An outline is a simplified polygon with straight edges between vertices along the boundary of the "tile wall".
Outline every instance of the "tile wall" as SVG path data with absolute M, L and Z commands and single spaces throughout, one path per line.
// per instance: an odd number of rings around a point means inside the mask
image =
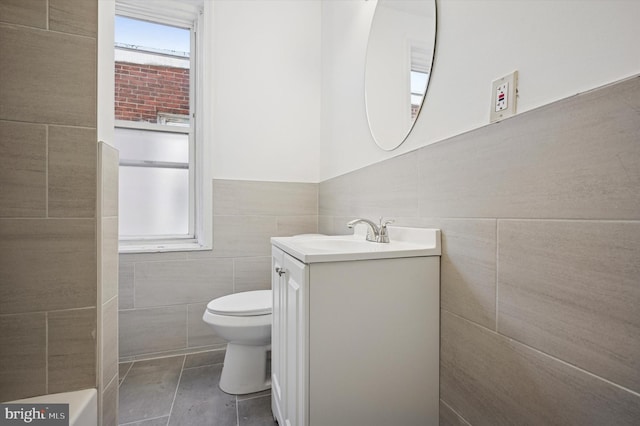
M 118 150 L 101 141 L 98 145 L 98 216 L 97 220 L 98 228 L 98 293 L 97 297 L 98 319 L 98 371 L 97 384 L 100 398 L 99 405 L 99 415 L 104 426 L 117 424 L 118 384 L 118 277 L 118 181 L 119 159 Z
M 0 4 L 0 158 L 0 334 L 0 401 L 51 393 L 96 387 L 97 275 L 96 191 L 97 179 L 96 104 L 96 51 L 97 1 L 77 0 L 22 1 L 3 0 Z
M 640 422 L 640 179 L 640 78 L 636 77 L 555 103 L 321 183 L 319 190 L 319 231 L 325 233 L 347 233 L 343 224 L 354 217 L 395 217 L 396 224 L 442 228 L 443 242 L 441 289 L 441 425 L 631 425 Z
M 117 270 L 117 183 L 118 151 L 103 143 L 96 143 L 96 50 L 97 2 L 82 0 L 23 1 L 5 0 L 0 3 L 0 94 L 0 270 L 0 333 L 9 343 L 0 345 L 0 401 L 45 394 L 97 387 L 101 425 L 115 425 L 117 405 Z
M 194 352 L 224 346 L 224 342 L 201 319 L 207 303 L 214 298 L 242 291 L 271 289 L 270 276 L 271 258 L 270 237 L 317 232 L 318 185 L 309 183 L 259 182 L 214 179 L 213 184 L 213 250 L 206 251 L 120 255 L 119 284 L 120 360 L 125 361 L 174 354 Z

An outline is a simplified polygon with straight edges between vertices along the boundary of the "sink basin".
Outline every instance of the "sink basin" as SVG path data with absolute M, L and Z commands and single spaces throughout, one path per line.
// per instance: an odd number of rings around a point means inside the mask
M 272 244 L 292 255 L 304 263 L 310 263 L 392 258 L 441 255 L 440 242 L 440 230 L 436 229 L 400 227 L 388 226 L 391 243 L 379 243 L 366 241 L 364 234 L 358 234 L 342 236 L 329 236 L 275 237 L 271 238 Z
M 375 249 L 376 243 L 372 243 L 365 240 L 330 238 L 325 239 L 323 238 L 315 238 L 308 240 L 300 240 L 300 244 L 311 250 L 331 252 L 369 251 Z

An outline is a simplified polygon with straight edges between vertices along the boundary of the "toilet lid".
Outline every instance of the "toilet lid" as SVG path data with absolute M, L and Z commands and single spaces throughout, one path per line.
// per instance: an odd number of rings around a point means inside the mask
M 215 299 L 208 303 L 207 310 L 214 314 L 234 316 L 253 316 L 270 314 L 272 311 L 272 294 L 271 290 L 260 290 L 258 291 L 250 291 L 232 294 Z

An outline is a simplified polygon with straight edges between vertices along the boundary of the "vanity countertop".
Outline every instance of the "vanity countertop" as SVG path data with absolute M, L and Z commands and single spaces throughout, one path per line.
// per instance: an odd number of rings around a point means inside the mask
M 312 263 L 394 258 L 430 256 L 441 256 L 440 229 L 414 228 L 394 226 L 388 226 L 390 243 L 379 243 L 366 241 L 365 236 L 360 227 L 357 227 L 353 235 L 340 235 L 336 236 L 318 235 L 306 235 L 290 237 L 272 237 L 270 243 L 304 263 Z

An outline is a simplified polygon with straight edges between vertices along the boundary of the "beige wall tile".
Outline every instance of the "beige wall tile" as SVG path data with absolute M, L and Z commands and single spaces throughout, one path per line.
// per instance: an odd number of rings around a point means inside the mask
M 272 216 L 215 216 L 213 230 L 213 251 L 209 253 L 203 252 L 194 252 L 189 256 L 199 256 L 245 257 L 268 256 L 271 250 L 270 241 L 270 237 L 277 234 L 277 218 Z
M 203 315 L 206 309 L 207 302 L 203 303 L 188 305 L 188 339 L 187 343 L 188 347 L 198 347 L 214 345 L 225 345 L 227 342 L 216 334 L 211 326 L 203 321 Z
M 78 126 L 95 127 L 97 103 L 96 96 L 96 40 L 50 31 L 34 30 L 24 27 L 18 27 L 0 23 L 0 76 L 0 91 L 4 100 L 0 105 L 0 119 Z
M 413 220 L 408 226 L 431 227 L 441 229 L 442 254 L 441 261 L 441 307 L 447 310 L 484 326 L 496 330 L 496 219 L 441 219 L 421 218 Z
M 499 331 L 524 343 L 640 393 L 640 222 L 556 221 L 499 221 L 499 274 L 498 283 Z
M 94 217 L 96 208 L 96 184 L 97 156 L 96 129 L 91 129 L 55 126 L 49 126 L 48 139 L 48 212 L 50 217 Z
M 102 426 L 117 426 L 118 422 L 118 396 L 119 392 L 118 379 L 114 378 L 103 391 L 102 396 Z
M 124 263 L 120 262 L 118 270 L 118 290 L 119 308 L 121 309 L 134 308 L 134 279 L 135 263 Z
M 470 426 L 470 424 L 461 417 L 452 409 L 447 404 L 440 400 L 439 409 L 439 426 Z
M 18 24 L 33 27 L 46 28 L 47 24 L 47 4 L 46 0 L 2 0 L 0 3 L 0 21 L 8 23 Z
M 242 292 L 246 291 L 271 289 L 271 257 L 259 257 L 255 258 L 240 258 L 234 259 L 234 292 Z
M 354 230 L 347 227 L 347 223 L 359 217 L 354 216 L 346 216 L 348 217 L 341 216 L 333 217 L 333 229 L 332 234 L 337 235 L 348 235 L 353 234 Z M 373 220 L 375 219 L 370 219 Z
M 319 205 L 318 214 L 326 216 L 352 216 L 353 192 L 351 185 L 353 180 L 352 173 L 344 175 L 340 176 L 324 181 L 319 184 Z
M 318 185 L 313 183 L 273 182 L 227 180 L 213 179 L 213 207 L 215 216 L 223 215 L 317 215 Z
M 97 316 L 96 307 L 86 309 L 79 309 L 66 311 L 48 312 L 47 317 L 48 353 L 48 392 L 53 393 L 77 390 L 96 386 L 96 332 Z
M 619 387 L 519 343 L 442 310 L 440 394 L 442 399 L 474 426 L 527 425 L 635 425 L 640 417 L 640 397 Z
M 333 225 L 334 221 L 333 216 L 318 216 L 318 233 L 329 235 L 334 235 L 333 229 Z
M 6 401 L 46 394 L 46 321 L 44 313 L 31 314 L 0 316 L 0 334 L 2 341 L 0 345 L 0 401 Z
M 0 121 L 0 201 L 0 216 L 7 217 L 46 217 L 46 127 L 41 125 L 4 121 Z
M 0 313 L 21 313 L 84 307 L 96 305 L 97 277 L 95 219 L 0 219 Z
M 134 304 L 136 308 L 144 307 L 172 305 L 202 302 L 207 302 L 213 299 L 233 292 L 233 261 L 229 259 L 205 259 L 197 260 L 137 263 L 135 271 L 135 300 Z
M 98 2 L 95 0 L 90 1 L 84 0 L 48 0 L 49 8 L 49 26 L 51 30 L 86 36 L 95 38 L 97 33 Z
M 418 175 L 419 169 L 418 156 L 412 153 L 408 153 L 364 168 L 349 174 L 349 184 L 352 200 L 352 205 L 350 209 L 350 215 L 369 218 L 377 222 L 379 217 L 392 218 L 398 216 L 418 216 L 418 206 L 419 182 Z
M 99 151 L 101 190 L 102 216 L 107 217 L 113 217 L 118 216 L 118 202 L 119 168 L 119 154 L 118 150 L 103 142 L 98 143 Z
M 308 233 L 317 233 L 318 226 L 316 214 L 309 216 L 277 216 L 277 233 L 272 236 L 289 236 Z
M 100 249 L 102 300 L 103 303 L 109 300 L 118 294 L 118 221 L 117 217 L 101 218 L 101 251 Z
M 640 167 L 640 146 L 637 135 L 640 130 L 640 122 L 637 111 L 616 99 L 629 92 L 640 93 L 640 78 L 634 78 L 612 86 L 580 95 L 519 115 L 501 123 L 493 124 L 417 151 L 421 167 L 420 215 L 434 217 L 470 217 L 596 219 L 640 219 L 640 192 L 638 188 L 638 171 Z
M 119 356 L 124 357 L 149 353 L 167 351 L 186 348 L 187 338 L 186 334 L 187 326 L 187 305 L 179 305 L 166 307 L 125 310 L 121 310 L 119 316 Z
M 101 312 L 102 316 L 102 340 L 100 343 L 102 354 L 102 362 L 101 367 L 102 373 L 101 382 L 103 387 L 107 385 L 112 379 L 118 375 L 118 302 L 117 298 L 113 298 L 102 306 Z

